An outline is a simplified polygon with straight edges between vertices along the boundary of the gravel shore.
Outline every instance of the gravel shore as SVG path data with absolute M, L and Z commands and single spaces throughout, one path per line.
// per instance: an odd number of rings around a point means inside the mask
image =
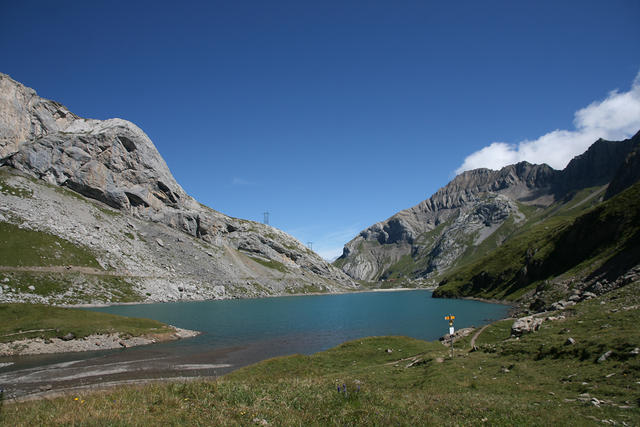
M 45 339 L 39 338 L 26 339 L 18 340 L 6 343 L 0 343 L 0 356 L 15 356 L 52 353 L 57 353 L 91 351 L 106 349 L 123 348 L 144 345 L 192 337 L 196 336 L 200 332 L 174 327 L 174 331 L 169 333 L 148 335 L 135 337 L 121 337 L 120 334 L 106 334 L 100 335 L 96 334 L 77 339 L 65 340 L 58 338 Z

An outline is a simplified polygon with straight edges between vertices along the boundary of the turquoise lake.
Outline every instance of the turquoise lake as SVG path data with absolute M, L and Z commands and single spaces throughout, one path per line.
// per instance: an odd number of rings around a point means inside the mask
M 448 332 L 448 322 L 443 318 L 451 313 L 456 316 L 456 328 L 479 326 L 507 316 L 509 306 L 468 300 L 433 299 L 429 290 L 410 291 L 353 293 L 347 294 L 279 297 L 256 299 L 126 305 L 88 309 L 128 316 L 151 318 L 183 328 L 201 331 L 201 335 L 188 339 L 137 347 L 87 352 L 8 357 L 0 357 L 0 385 L 7 390 L 7 396 L 24 396 L 46 390 L 68 392 L 94 386 L 106 386 L 153 380 L 182 380 L 195 377 L 217 377 L 238 368 L 272 357 L 298 353 L 311 354 L 333 347 L 343 342 L 369 336 L 401 335 L 432 341 Z
M 508 306 L 468 300 L 434 299 L 431 292 L 426 290 L 415 291 L 371 292 L 344 294 L 283 297 L 269 298 L 176 303 L 112 306 L 93 310 L 129 316 L 151 318 L 184 328 L 202 331 L 202 335 L 195 338 L 165 345 L 185 347 L 185 351 L 197 351 L 197 347 L 218 348 L 237 346 L 274 344 L 268 351 L 269 355 L 299 353 L 310 354 L 333 347 L 345 341 L 368 336 L 401 335 L 427 340 L 434 340 L 448 332 L 448 323 L 443 317 L 451 313 L 456 316 L 456 328 L 482 325 L 507 316 Z

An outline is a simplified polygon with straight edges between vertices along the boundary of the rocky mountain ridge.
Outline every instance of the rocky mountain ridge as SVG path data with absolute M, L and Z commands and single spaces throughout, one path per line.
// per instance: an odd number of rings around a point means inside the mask
M 173 177 L 166 163 L 145 133 L 132 123 L 121 119 L 97 120 L 80 118 L 59 103 L 41 98 L 33 91 L 0 72 L 0 164 L 4 188 L 18 191 L 0 191 L 3 221 L 18 224 L 23 228 L 62 237 L 77 245 L 91 249 L 103 268 L 126 272 L 123 276 L 133 277 L 142 299 L 162 301 L 185 297 L 188 286 L 191 299 L 294 293 L 304 290 L 331 291 L 353 289 L 354 283 L 346 274 L 330 265 L 291 236 L 267 225 L 229 217 L 200 204 L 186 193 Z M 93 203 L 74 197 L 76 193 L 97 202 Z M 177 285 L 188 278 L 189 286 Z M 157 259 L 159 249 L 164 255 Z
M 356 280 L 370 281 L 401 278 L 429 278 L 446 271 L 451 267 L 475 256 L 481 251 L 497 247 L 526 222 L 533 212 L 557 205 L 582 203 L 586 206 L 603 195 L 604 187 L 616 176 L 632 173 L 622 163 L 637 161 L 634 151 L 640 144 L 640 132 L 632 138 L 624 141 L 598 140 L 583 154 L 575 158 L 561 171 L 555 170 L 545 164 L 535 165 L 524 162 L 507 166 L 498 171 L 479 169 L 463 172 L 426 200 L 364 230 L 344 247 L 343 255 L 333 263 Z M 592 188 L 589 194 L 581 194 L 580 190 Z M 634 178 L 621 178 L 626 183 Z
M 636 281 L 640 278 L 640 182 L 635 182 L 614 196 L 586 210 L 565 211 L 561 214 L 542 218 L 532 223 L 495 250 L 488 251 L 472 262 L 452 269 L 438 278 L 438 286 L 433 293 L 433 297 L 471 297 L 514 301 L 518 303 L 517 311 L 527 314 L 561 309 L 585 298 L 603 294 Z

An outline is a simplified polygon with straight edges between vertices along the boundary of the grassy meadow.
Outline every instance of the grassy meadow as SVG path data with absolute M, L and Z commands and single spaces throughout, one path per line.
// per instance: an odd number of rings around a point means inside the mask
M 0 423 L 7 425 L 67 424 L 72 425 L 461 425 L 540 425 L 638 425 L 640 421 L 640 355 L 635 354 L 640 346 L 640 281 L 598 298 L 583 302 L 561 313 L 565 318 L 544 323 L 538 332 L 515 339 L 509 338 L 511 321 L 499 321 L 486 328 L 476 341 L 477 351 L 470 351 L 470 336 L 457 343 L 455 358 L 449 359 L 449 349 L 438 342 L 426 342 L 405 337 L 372 337 L 348 342 L 330 350 L 309 356 L 295 355 L 268 360 L 236 371 L 218 379 L 206 379 L 180 383 L 155 383 L 20 403 L 4 402 L 0 414 Z M 609 350 L 610 356 L 603 362 L 596 361 Z M 566 343 L 571 336 L 575 344 Z
M 78 339 L 93 334 L 105 334 L 118 332 L 122 335 L 137 336 L 148 334 L 159 334 L 168 333 L 174 331 L 168 325 L 149 319 L 133 318 L 78 309 L 65 308 L 36 304 L 0 304 L 0 342 L 7 342 L 27 338 L 48 338 L 61 337 L 72 332 Z

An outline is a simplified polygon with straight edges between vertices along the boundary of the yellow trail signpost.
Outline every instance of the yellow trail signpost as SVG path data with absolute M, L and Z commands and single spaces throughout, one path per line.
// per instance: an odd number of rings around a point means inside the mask
M 445 316 L 445 320 L 449 320 L 449 331 L 450 337 L 451 357 L 453 360 L 454 354 L 454 329 L 453 322 L 455 318 L 455 316 L 451 315 Z

